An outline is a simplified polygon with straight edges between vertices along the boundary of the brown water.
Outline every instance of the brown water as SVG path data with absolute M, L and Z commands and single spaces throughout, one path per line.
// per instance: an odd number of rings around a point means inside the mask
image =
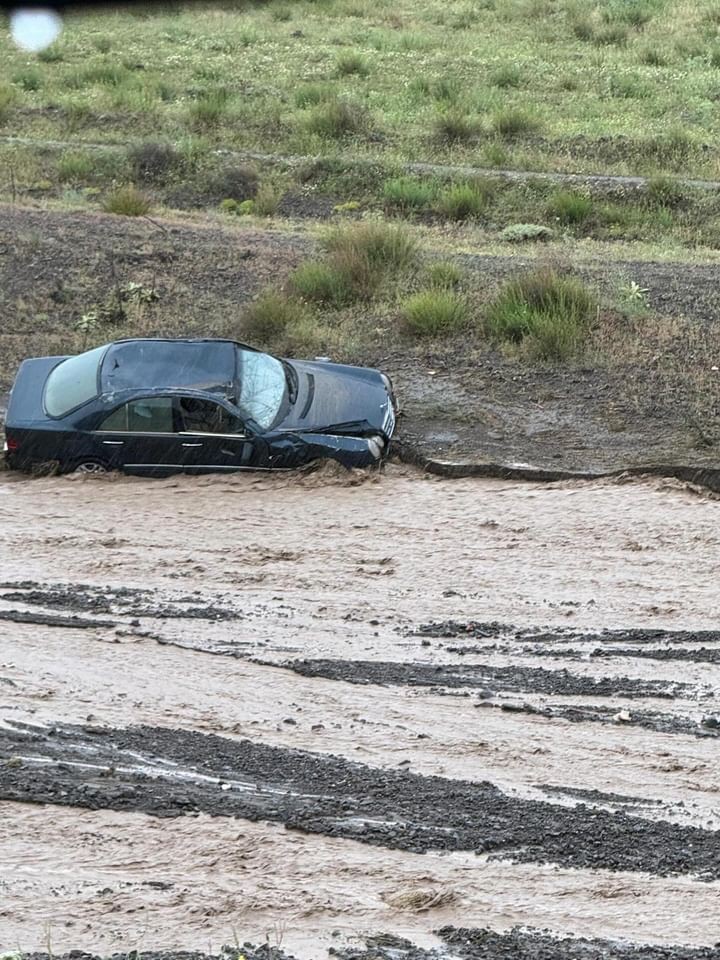
M 1 581 L 151 589 L 158 604 L 189 598 L 232 605 L 242 617 L 218 622 L 141 615 L 139 629 L 120 614 L 121 626 L 86 630 L 0 622 L 0 720 L 49 725 L 56 721 L 124 726 L 141 722 L 341 755 L 379 768 L 407 764 L 418 773 L 493 782 L 508 793 L 536 798 L 541 783 L 593 789 L 661 802 L 641 815 L 716 827 L 719 784 L 716 741 L 622 725 L 573 723 L 526 714 L 474 709 L 467 699 L 419 687 L 360 685 L 298 675 L 271 665 L 293 657 L 446 662 L 453 659 L 438 642 L 424 648 L 406 629 L 436 619 L 500 620 L 524 626 L 715 628 L 719 620 L 720 502 L 675 482 L 516 484 L 484 480 L 441 481 L 393 467 L 378 478 L 351 478 L 332 472 L 302 477 L 177 478 L 169 481 L 0 478 Z M 520 922 L 566 933 L 709 945 L 718 940 L 718 883 L 496 862 L 467 853 L 416 855 L 323 836 L 305 836 L 271 825 L 196 816 L 166 821 L 139 814 L 3 803 L 0 810 L 0 948 L 121 950 L 157 947 L 215 948 L 234 939 L 271 939 L 308 958 L 322 956 L 326 947 L 367 932 L 390 931 L 427 944 L 443 922 L 504 928 Z M 561 659 L 539 665 L 583 674 L 686 681 L 692 690 L 673 702 L 644 699 L 642 707 L 700 717 L 712 708 L 720 682 L 719 665 L 626 658 L 587 662 Z M 268 662 L 260 664 L 207 653 L 230 645 Z M 578 698 L 522 695 L 524 703 L 569 703 Z M 625 710 L 634 704 L 612 697 L 581 700 Z M 484 663 L 508 664 L 507 654 L 475 656 Z M 0 610 L 36 608 L 0 599 Z M 538 665 L 528 655 L 512 657 L 512 663 Z

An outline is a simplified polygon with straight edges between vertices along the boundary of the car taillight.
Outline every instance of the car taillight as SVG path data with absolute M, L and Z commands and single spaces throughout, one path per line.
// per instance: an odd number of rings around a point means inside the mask
M 6 438 L 6 448 L 8 452 L 14 452 L 18 450 L 20 445 L 19 441 L 15 438 Z

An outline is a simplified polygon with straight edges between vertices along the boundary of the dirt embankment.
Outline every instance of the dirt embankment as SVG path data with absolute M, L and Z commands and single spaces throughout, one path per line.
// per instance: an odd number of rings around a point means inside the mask
M 384 338 L 374 328 L 389 322 L 368 312 L 363 348 L 347 346 L 342 360 L 379 365 L 394 377 L 403 410 L 398 436 L 407 455 L 423 462 L 427 457 L 474 463 L 540 467 L 556 478 L 567 472 L 599 472 L 653 466 L 668 474 L 683 466 L 682 478 L 703 480 L 694 470 L 716 470 L 720 425 L 719 389 L 708 344 L 718 303 L 715 265 L 591 261 L 576 265 L 579 272 L 606 292 L 632 280 L 645 290 L 651 311 L 662 319 L 654 333 L 654 318 L 647 321 L 649 332 L 630 335 L 627 321 L 618 321 L 614 336 L 634 339 L 632 348 L 620 346 L 614 360 L 552 367 L 511 360 L 480 342 L 469 345 L 466 336 L 429 348 L 421 344 L 394 349 L 396 317 Z M 314 252 L 310 234 L 228 227 L 216 221 L 130 219 L 97 214 L 40 211 L 0 205 L 0 282 L 3 292 L 4 323 L 0 336 L 0 394 L 9 387 L 17 365 L 26 356 L 82 350 L 85 335 L 74 327 L 83 316 L 103 308 L 132 283 L 160 297 L 135 311 L 131 325 L 104 321 L 91 333 L 95 340 L 131 335 L 217 335 L 243 337 L 240 318 L 244 304 L 265 286 L 283 280 L 300 261 Z M 532 261 L 515 256 L 464 255 L 456 258 L 473 282 L 488 289 Z M 688 337 L 672 334 L 677 324 L 690 323 Z

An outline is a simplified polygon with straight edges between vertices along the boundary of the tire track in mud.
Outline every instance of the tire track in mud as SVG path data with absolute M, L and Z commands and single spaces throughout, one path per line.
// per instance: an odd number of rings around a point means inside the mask
M 0 730 L 0 799 L 88 808 L 136 811 L 169 818 L 199 811 L 216 816 L 275 821 L 297 831 L 358 840 L 367 844 L 421 853 L 429 851 L 471 851 L 517 862 L 552 863 L 567 867 L 651 873 L 658 876 L 689 875 L 705 880 L 720 879 L 720 848 L 715 831 L 579 804 L 571 806 L 509 796 L 489 782 L 471 782 L 374 768 L 333 756 L 166 728 L 141 726 L 124 729 L 59 724 L 49 729 L 9 723 Z M 600 794 L 612 805 L 613 797 Z

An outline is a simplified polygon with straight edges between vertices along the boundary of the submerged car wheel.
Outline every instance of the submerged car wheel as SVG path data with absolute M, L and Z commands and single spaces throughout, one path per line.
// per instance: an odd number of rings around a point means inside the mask
M 99 461 L 95 460 L 85 460 L 76 464 L 73 471 L 75 473 L 93 475 L 99 475 L 108 473 L 108 469 L 106 465 Z

